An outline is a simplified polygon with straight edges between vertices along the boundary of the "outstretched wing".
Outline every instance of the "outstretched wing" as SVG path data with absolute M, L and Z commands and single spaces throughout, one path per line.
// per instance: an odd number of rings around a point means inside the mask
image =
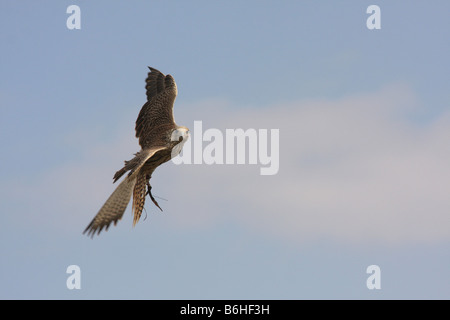
M 93 237 L 95 233 L 99 234 L 104 227 L 107 231 L 113 221 L 115 226 L 122 217 L 124 212 L 130 200 L 136 182 L 136 178 L 138 175 L 140 170 L 146 162 L 149 159 L 158 151 L 164 149 L 164 147 L 158 147 L 140 151 L 133 160 L 127 162 L 133 164 L 133 166 L 128 166 L 126 171 L 130 170 L 130 174 L 121 182 L 102 207 L 84 231 L 89 236 Z
M 141 168 L 141 164 L 145 163 L 149 158 L 148 154 L 149 150 L 154 150 L 154 152 L 150 157 L 155 153 L 163 149 L 165 149 L 165 147 L 154 147 L 154 148 L 142 150 L 136 153 L 134 158 L 128 161 L 125 161 L 125 163 L 124 167 L 116 172 L 113 178 L 113 183 L 114 183 L 122 177 L 122 175 L 129 171 L 128 176 L 131 176 L 136 170 Z
M 152 131 L 158 127 L 163 126 L 175 126 L 175 123 L 173 115 L 173 105 L 177 95 L 177 87 L 172 75 L 165 75 L 156 69 L 149 67 L 150 71 L 146 80 L 146 89 L 147 101 L 142 108 L 137 119 L 135 128 L 137 137 L 142 148 L 151 146 L 154 134 Z
M 115 226 L 122 217 L 124 212 L 129 203 L 136 180 L 128 177 L 121 182 L 111 195 L 91 222 L 86 228 L 83 233 L 87 233 L 87 235 L 93 237 L 95 233 L 99 234 L 104 227 L 106 231 L 113 221 Z

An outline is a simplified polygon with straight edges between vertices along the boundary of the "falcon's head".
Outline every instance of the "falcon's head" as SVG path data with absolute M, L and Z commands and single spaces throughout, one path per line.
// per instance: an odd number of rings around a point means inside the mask
M 171 139 L 172 143 L 176 143 L 175 144 L 172 150 L 171 156 L 172 158 L 178 155 L 181 151 L 185 142 L 186 142 L 189 137 L 189 129 L 183 126 L 179 126 L 171 132 Z

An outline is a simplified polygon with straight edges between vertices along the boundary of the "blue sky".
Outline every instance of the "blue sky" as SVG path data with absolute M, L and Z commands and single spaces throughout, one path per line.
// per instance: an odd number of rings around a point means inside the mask
M 450 201 L 447 193 L 450 188 L 450 87 L 448 2 L 340 1 L 239 1 L 136 1 L 131 5 L 124 1 L 2 1 L 0 5 L 0 128 L 1 160 L 0 200 L 0 298 L 5 299 L 444 299 L 450 298 Z M 118 225 L 94 240 L 80 234 L 113 190 L 112 176 L 139 148 L 133 126 L 144 100 L 147 65 L 173 75 L 179 88 L 174 113 L 178 124 L 193 128 L 194 121 L 203 121 L 203 128 L 280 129 L 280 171 L 274 176 L 259 176 L 259 165 L 187 165 L 163 164 L 152 177 L 153 193 L 169 201 L 159 200 L 163 213 L 147 201 L 145 219 L 132 229 L 130 207 Z M 66 268 L 73 263 L 81 267 L 81 290 L 66 289 Z M 381 8 L 381 30 L 366 29 L 366 8 L 373 3 Z M 375 264 L 381 268 L 381 290 L 366 289 L 366 267 Z M 81 8 L 81 30 L 66 29 L 67 7 L 74 4 Z

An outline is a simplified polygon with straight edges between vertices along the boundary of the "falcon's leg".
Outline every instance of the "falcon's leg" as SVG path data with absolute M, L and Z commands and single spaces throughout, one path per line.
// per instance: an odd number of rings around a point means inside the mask
M 162 211 L 163 211 L 157 202 L 152 195 L 151 190 L 152 188 L 149 182 L 147 182 L 147 189 L 148 187 L 147 193 L 150 197 L 154 204 Z

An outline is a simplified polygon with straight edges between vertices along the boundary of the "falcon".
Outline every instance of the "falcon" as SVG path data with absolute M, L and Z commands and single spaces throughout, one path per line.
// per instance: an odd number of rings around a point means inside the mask
M 114 174 L 113 183 L 117 182 L 122 176 L 126 175 L 84 231 L 90 237 L 100 233 L 103 229 L 107 230 L 113 221 L 115 226 L 123 215 L 132 196 L 133 226 L 140 220 L 147 194 L 159 210 L 162 210 L 152 195 L 150 181 L 152 174 L 157 167 L 179 154 L 184 144 L 189 137 L 189 128 L 182 126 L 178 126 L 175 122 L 173 114 L 173 107 L 177 94 L 177 87 L 173 77 L 169 75 L 165 75 L 156 69 L 149 67 L 150 71 L 146 80 L 146 91 L 147 101 L 141 109 L 136 122 L 135 129 L 141 150 L 135 154 L 134 158 L 125 162 L 125 166 Z

